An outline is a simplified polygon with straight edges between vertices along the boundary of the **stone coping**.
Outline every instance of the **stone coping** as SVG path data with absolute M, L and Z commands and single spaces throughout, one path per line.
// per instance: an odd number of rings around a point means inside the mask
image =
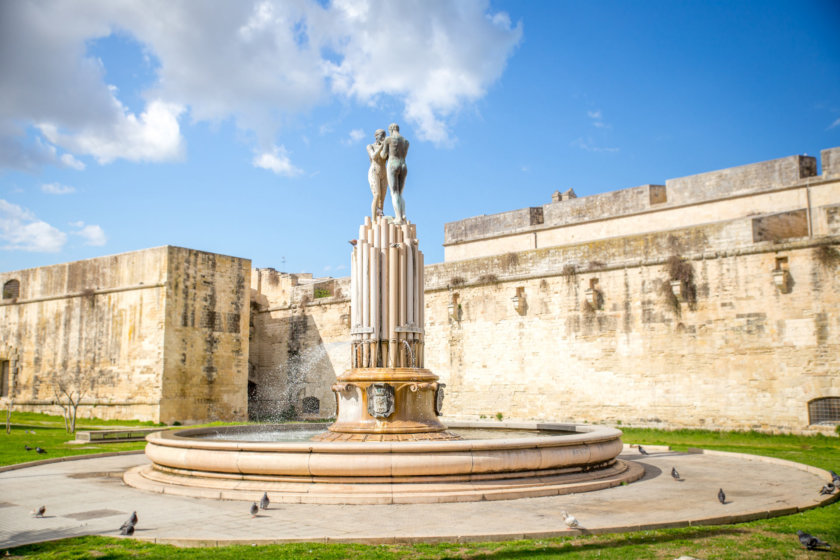
M 145 439 L 150 443 L 167 447 L 213 450 L 261 451 L 299 453 L 314 453 L 334 454 L 366 452 L 375 454 L 392 453 L 427 453 L 433 450 L 437 452 L 480 451 L 494 449 L 546 448 L 571 446 L 583 443 L 597 443 L 617 439 L 623 434 L 620 430 L 604 426 L 556 423 L 501 422 L 448 422 L 447 428 L 502 429 L 576 432 L 566 436 L 536 436 L 473 440 L 439 440 L 408 442 L 324 442 L 305 441 L 301 442 L 255 442 L 224 440 L 205 440 L 189 437 L 228 431 L 228 427 L 216 428 L 201 428 L 151 433 Z M 299 424 L 263 425 L 256 429 L 242 429 L 251 427 L 234 427 L 239 429 L 230 431 L 241 434 L 251 431 L 264 431 L 273 427 L 281 428 L 299 426 L 326 428 L 329 424 Z

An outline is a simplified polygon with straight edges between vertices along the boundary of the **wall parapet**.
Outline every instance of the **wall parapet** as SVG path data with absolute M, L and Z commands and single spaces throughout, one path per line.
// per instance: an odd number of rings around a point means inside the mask
M 655 212 L 782 190 L 801 188 L 840 176 L 840 151 L 840 147 L 822 151 L 823 177 L 817 176 L 816 158 L 798 155 L 667 180 L 665 185 L 650 184 L 577 198 L 569 198 L 543 205 L 496 214 L 479 216 L 445 224 L 444 247 L 538 231 Z M 540 214 L 540 220 L 531 217 Z

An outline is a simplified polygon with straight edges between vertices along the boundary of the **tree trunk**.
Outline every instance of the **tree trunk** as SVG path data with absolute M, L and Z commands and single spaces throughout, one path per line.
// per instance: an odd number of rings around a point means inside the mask
M 11 429 L 11 419 L 12 403 L 13 402 L 9 401 L 7 410 L 6 419 L 6 433 L 10 435 Z

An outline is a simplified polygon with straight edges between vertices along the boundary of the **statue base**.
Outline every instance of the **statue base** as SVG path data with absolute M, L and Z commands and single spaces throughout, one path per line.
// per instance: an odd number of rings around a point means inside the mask
M 320 441 L 408 441 L 461 439 L 456 435 L 446 431 L 446 426 L 438 420 L 443 398 L 443 384 L 438 383 L 438 377 L 428 370 L 417 368 L 354 368 L 341 375 L 332 388 L 336 395 L 337 417 L 326 433 L 316 437 Z

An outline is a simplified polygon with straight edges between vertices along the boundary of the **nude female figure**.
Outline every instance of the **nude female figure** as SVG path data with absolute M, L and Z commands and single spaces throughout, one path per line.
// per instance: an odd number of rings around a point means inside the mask
M 366 147 L 370 160 L 370 166 L 368 176 L 370 186 L 373 196 L 373 200 L 371 208 L 371 214 L 374 224 L 378 216 L 382 216 L 387 183 L 385 159 L 380 152 L 385 135 L 385 131 L 382 129 L 375 130 L 375 142 Z

